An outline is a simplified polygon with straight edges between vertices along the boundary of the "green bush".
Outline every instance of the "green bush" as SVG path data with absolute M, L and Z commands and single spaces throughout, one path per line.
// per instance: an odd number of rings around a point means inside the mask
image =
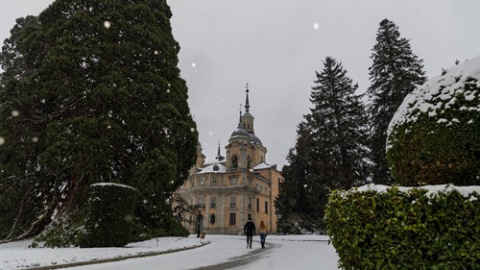
M 403 186 L 433 184 L 480 185 L 480 84 L 478 77 L 480 70 L 480 58 L 476 58 L 447 70 L 443 75 L 430 79 L 405 99 L 390 123 L 387 147 L 387 159 L 394 179 L 396 183 Z
M 138 192 L 134 189 L 128 186 L 124 185 L 109 183 L 97 183 L 90 187 L 89 205 L 85 227 L 85 232 L 81 240 L 79 240 L 81 247 L 121 247 L 129 243 L 132 239 L 131 233 L 134 221 L 134 212 L 138 197 Z
M 41 245 L 43 247 L 60 248 L 65 248 L 75 246 L 79 246 L 79 241 L 83 240 L 84 231 L 84 227 L 83 222 L 73 222 L 72 223 L 73 219 L 68 222 L 62 222 L 59 220 L 55 220 L 40 234 L 35 237 L 33 243 L 32 241 L 31 247 L 37 247 Z
M 480 269 L 480 196 L 476 191 L 465 197 L 456 190 L 436 193 L 428 197 L 426 189 L 412 189 L 407 192 L 402 192 L 396 187 L 392 187 L 385 192 L 367 191 L 333 191 L 330 196 L 326 211 L 326 222 L 331 241 L 339 256 L 339 264 L 344 269 Z

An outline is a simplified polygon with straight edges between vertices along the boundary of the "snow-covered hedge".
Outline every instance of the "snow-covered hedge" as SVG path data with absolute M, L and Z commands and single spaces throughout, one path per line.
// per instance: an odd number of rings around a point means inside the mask
M 423 85 L 407 96 L 392 119 L 388 129 L 387 156 L 393 177 L 398 184 L 403 185 L 442 184 L 452 183 L 456 185 L 480 185 L 480 57 L 476 57 L 444 71 L 442 75 L 430 79 Z
M 332 191 L 326 211 L 326 221 L 331 241 L 339 256 L 339 262 L 343 269 L 480 269 L 480 186 L 465 187 L 443 186 L 427 186 L 415 188 L 392 187 L 371 185 L 348 191 Z
M 134 211 L 138 198 L 138 191 L 132 187 L 124 185 L 111 183 L 98 183 L 90 186 L 89 202 L 89 206 L 85 228 L 85 233 L 80 241 L 80 247 L 121 247 L 127 244 L 132 240 L 131 233 L 134 216 Z

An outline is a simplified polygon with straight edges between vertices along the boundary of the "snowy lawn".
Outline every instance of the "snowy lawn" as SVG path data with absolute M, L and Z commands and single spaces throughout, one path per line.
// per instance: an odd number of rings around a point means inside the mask
M 84 270 L 109 269 L 121 270 L 126 269 L 166 269 L 170 270 L 183 269 L 287 269 L 320 269 L 329 270 L 338 269 L 337 264 L 338 257 L 333 247 L 327 243 L 329 237 L 314 235 L 290 236 L 271 235 L 267 237 L 267 249 L 260 249 L 258 236 L 255 237 L 253 249 L 247 249 L 244 236 L 207 235 L 204 246 L 194 235 L 186 238 L 173 237 L 159 238 L 158 243 L 154 240 L 131 244 L 126 248 L 97 248 L 91 249 L 69 248 L 60 248 L 54 249 L 46 248 L 28 249 L 29 241 L 11 243 L 0 245 L 0 270 L 21 269 L 30 269 L 43 266 L 57 266 L 63 264 L 77 263 L 140 255 L 155 252 L 169 251 L 186 248 L 194 248 L 179 252 L 113 262 L 80 266 L 66 269 Z
M 130 244 L 125 248 L 93 248 L 89 249 L 73 248 L 28 248 L 32 241 L 31 240 L 9 243 L 0 245 L 0 270 L 17 269 L 27 269 L 35 267 L 58 265 L 109 259 L 122 257 L 135 256 L 157 252 L 164 252 L 177 249 L 192 248 L 202 245 L 199 239 L 193 236 L 188 238 L 170 237 L 158 238 L 158 246 L 156 240 L 152 240 Z

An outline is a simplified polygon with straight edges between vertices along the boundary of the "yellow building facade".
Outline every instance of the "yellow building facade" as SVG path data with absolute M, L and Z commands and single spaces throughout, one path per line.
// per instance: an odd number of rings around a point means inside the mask
M 242 234 L 244 225 L 250 217 L 257 226 L 263 220 L 271 233 L 277 233 L 277 216 L 274 203 L 279 191 L 279 183 L 283 181 L 281 173 L 277 170 L 276 165 L 269 165 L 266 161 L 267 150 L 261 141 L 254 133 L 254 118 L 250 113 L 249 92 L 247 88 L 246 97 L 245 113 L 241 113 L 237 129 L 232 133 L 226 146 L 226 157 L 222 156 L 219 144 L 217 157 L 212 161 L 206 162 L 200 144 L 197 150 L 197 163 L 190 171 L 189 177 L 185 182 L 174 194 L 174 198 L 180 199 L 194 210 L 184 220 L 184 225 L 193 233 L 203 232 L 217 234 Z

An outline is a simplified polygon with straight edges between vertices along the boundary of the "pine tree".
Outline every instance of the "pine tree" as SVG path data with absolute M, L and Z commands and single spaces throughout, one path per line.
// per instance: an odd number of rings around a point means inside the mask
M 278 225 L 279 231 L 286 233 L 299 233 L 298 228 L 292 227 L 292 221 L 298 221 L 298 214 L 311 212 L 310 205 L 308 202 L 306 195 L 306 174 L 313 170 L 311 161 L 313 160 L 309 152 L 311 140 L 310 137 L 311 132 L 305 122 L 299 124 L 297 132 L 297 141 L 295 147 L 290 150 L 287 156 L 288 165 L 284 166 L 282 171 L 285 181 L 281 183 L 278 197 L 275 202 L 276 208 L 279 215 Z
M 7 238 L 22 238 L 37 234 L 54 219 L 59 221 L 70 218 L 70 222 L 83 211 L 89 185 L 98 182 L 117 182 L 135 187 L 141 192 L 142 204 L 137 210 L 138 229 L 147 234 L 169 233 L 173 218 L 167 201 L 184 180 L 196 157 L 197 131 L 187 103 L 187 88 L 177 66 L 179 46 L 173 37 L 169 20 L 172 14 L 165 0 L 140 0 L 118 1 L 57 0 L 38 16 L 32 16 L 18 20 L 10 38 L 6 40 L 0 58 L 0 62 L 5 72 L 1 75 L 0 90 L 0 135 L 5 143 L 1 146 L 0 157 L 1 184 L 0 199 L 17 198 L 0 209 L 1 215 L 16 216 L 15 220 L 0 219 L 3 228 L 12 228 Z
M 371 150 L 371 159 L 373 163 L 372 174 L 372 178 L 373 182 L 381 184 L 391 184 L 392 182 L 390 171 L 386 159 L 386 142 L 388 125 L 394 114 L 406 96 L 414 90 L 416 86 L 423 84 L 426 79 L 423 69 L 423 61 L 413 54 L 408 40 L 400 37 L 400 33 L 397 26 L 391 21 L 384 19 L 380 24 L 377 34 L 376 43 L 373 48 L 373 53 L 371 57 L 373 61 L 372 65 L 369 70 L 371 84 L 367 92 L 371 101 L 368 109 L 370 116 L 370 124 L 371 132 L 369 145 Z
M 288 158 L 289 164 L 284 170 L 285 188 L 281 190 L 279 205 L 300 215 L 305 227 L 309 229 L 324 229 L 323 216 L 328 194 L 331 189 L 348 189 L 363 182 L 366 176 L 367 166 L 365 159 L 367 155 L 364 108 L 355 92 L 358 86 L 354 85 L 341 64 L 331 57 L 327 57 L 324 62 L 324 67 L 321 73 L 316 73 L 315 85 L 312 89 L 310 101 L 314 104 L 309 114 L 304 116 L 304 120 L 299 126 L 296 146 L 289 153 Z M 282 217 L 281 222 L 287 222 L 289 217 Z M 287 198 L 286 191 L 291 198 Z

